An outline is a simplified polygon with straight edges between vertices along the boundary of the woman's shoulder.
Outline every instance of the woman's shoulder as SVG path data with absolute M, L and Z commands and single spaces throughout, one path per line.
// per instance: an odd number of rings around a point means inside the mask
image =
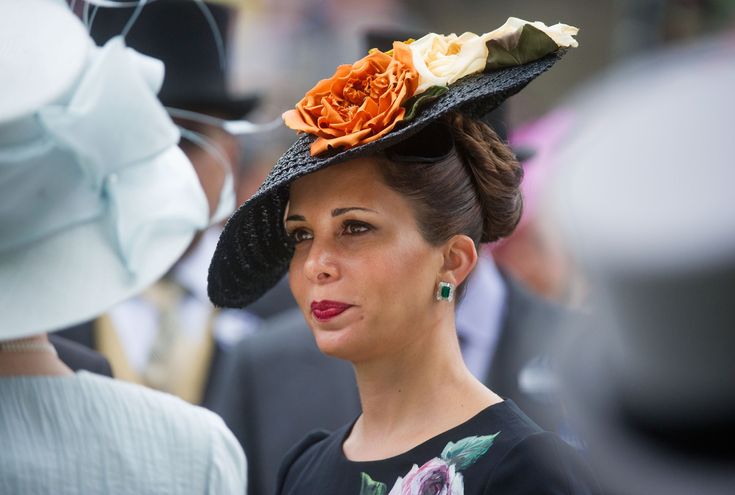
M 592 473 L 577 451 L 552 432 L 537 432 L 522 438 L 508 450 L 492 472 L 485 486 L 484 494 L 503 493 L 527 493 L 555 495 L 590 495 L 600 493 Z
M 164 421 L 168 424 L 180 425 L 187 428 L 193 427 L 197 430 L 217 429 L 224 424 L 220 417 L 206 409 L 189 403 L 173 395 L 136 384 L 80 370 L 77 374 L 79 382 L 79 393 L 104 399 L 99 401 L 100 405 L 104 404 L 114 412 L 126 413 L 136 415 L 141 411 L 151 412 L 153 421 Z
M 178 460 L 188 465 L 188 476 L 198 479 L 201 472 L 206 485 L 204 493 L 245 493 L 247 475 L 245 455 L 241 446 L 219 415 L 202 407 L 193 405 L 173 395 L 138 385 L 87 373 L 90 382 L 116 396 L 129 402 L 128 406 L 117 412 L 136 423 L 135 417 L 144 414 L 143 423 L 147 425 L 146 430 L 155 438 L 159 439 L 160 449 L 175 456 Z
M 220 416 L 209 410 L 189 403 L 170 394 L 139 385 L 81 371 L 78 375 L 86 395 L 99 397 L 100 407 L 110 407 L 110 413 L 135 418 L 145 415 L 145 422 L 153 430 L 189 442 L 198 440 L 202 443 L 216 447 L 218 446 L 232 450 L 232 446 L 240 446 Z M 164 425 L 165 429 L 161 430 L 157 427 Z
M 141 386 L 85 372 L 80 378 L 86 381 L 88 386 L 96 388 L 114 398 L 118 405 L 112 412 L 118 416 L 118 421 L 130 421 L 131 426 L 138 425 L 156 440 L 160 450 L 173 454 L 179 461 L 184 462 L 189 466 L 189 476 L 198 477 L 196 473 L 202 472 L 206 484 L 205 493 L 241 493 L 245 491 L 246 473 L 246 460 L 242 447 L 220 416 L 202 407 L 191 404 L 175 396 Z M 127 402 L 123 406 L 120 401 Z
M 450 449 L 452 445 L 465 444 L 476 438 L 485 438 L 488 445 L 488 449 L 491 453 L 488 459 L 498 460 L 517 445 L 529 437 L 544 432 L 541 428 L 515 405 L 511 400 L 505 400 L 486 408 L 464 423 L 434 438 L 428 444 L 433 446 L 447 444 L 445 449 Z
M 23 408 L 16 408 L 20 416 L 36 418 L 36 422 L 54 421 L 56 429 L 40 431 L 33 422 L 25 421 L 15 424 L 15 428 L 27 428 L 26 437 L 38 436 L 38 441 L 51 445 L 61 443 L 83 469 L 92 470 L 112 452 L 122 460 L 109 476 L 133 472 L 142 480 L 152 483 L 179 483 L 182 479 L 196 493 L 243 492 L 246 477 L 244 453 L 235 437 L 216 414 L 165 393 L 87 372 L 79 372 L 69 377 L 21 377 L 6 381 L 3 391 L 10 393 Z M 145 459 L 157 459 L 167 465 L 154 473 L 149 471 Z
M 277 489 L 276 493 L 281 493 L 289 477 L 294 478 L 305 472 L 311 472 L 314 465 L 318 464 L 329 451 L 341 448 L 341 443 L 347 431 L 351 425 L 346 425 L 331 433 L 324 430 L 315 430 L 310 432 L 298 443 L 290 449 L 284 457 L 278 472 L 277 481 Z
M 484 411 L 466 425 L 467 429 L 455 432 L 453 436 L 461 436 L 461 439 L 448 443 L 441 457 L 458 468 L 465 464 L 464 472 L 466 484 L 477 486 L 482 494 L 507 493 L 527 493 L 557 495 L 598 493 L 594 480 L 578 452 L 555 434 L 542 430 L 511 401 L 507 400 Z M 476 459 L 475 469 L 470 468 L 467 458 Z

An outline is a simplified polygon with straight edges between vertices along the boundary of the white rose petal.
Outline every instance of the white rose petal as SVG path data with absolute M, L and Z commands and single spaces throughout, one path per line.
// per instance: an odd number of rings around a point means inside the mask
M 461 473 L 457 472 L 453 474 L 451 484 L 451 495 L 464 495 L 464 490 L 463 477 Z
M 578 47 L 578 42 L 572 37 L 578 33 L 578 28 L 564 24 L 558 23 L 550 27 L 539 21 L 531 22 L 514 17 L 510 17 L 503 26 L 491 32 L 485 34 L 481 37 L 485 43 L 492 39 L 497 39 L 512 36 L 519 32 L 525 24 L 529 24 L 547 34 L 560 47 L 568 48 L 569 47 Z
M 578 34 L 579 29 L 575 27 L 560 23 L 554 25 L 547 28 L 546 30 L 539 28 L 552 38 L 560 47 L 578 47 L 578 42 L 572 37 Z M 538 28 L 537 24 L 542 24 L 537 21 L 533 26 Z
M 395 484 L 394 485 L 388 494 L 389 495 L 401 495 L 401 494 L 403 487 L 403 479 L 402 477 L 398 477 Z
M 401 495 L 403 489 L 404 481 L 404 477 L 398 477 L 394 485 L 388 494 L 389 495 Z M 405 479 L 415 474 L 419 470 L 419 466 L 416 464 L 414 464 L 411 470 L 405 476 Z
M 548 35 L 560 47 L 577 47 L 578 43 L 573 37 L 579 30 L 575 27 L 559 23 L 549 27 L 540 21 L 530 22 L 518 18 L 510 17 L 503 26 L 491 32 L 479 36 L 473 33 L 465 33 L 460 36 L 452 34 L 446 36 L 434 33 L 430 33 L 408 45 L 411 51 L 413 64 L 419 76 L 419 84 L 414 94 L 418 95 L 433 86 L 447 86 L 468 75 L 484 71 L 488 56 L 487 40 L 517 36 L 524 25 L 530 24 Z
M 419 84 L 415 94 L 419 94 L 432 86 L 446 86 L 467 75 L 484 70 L 488 54 L 488 50 L 483 40 L 478 36 L 472 33 L 466 33 L 458 37 L 455 33 L 447 36 L 431 33 L 408 45 L 412 52 L 413 64 L 419 75 Z

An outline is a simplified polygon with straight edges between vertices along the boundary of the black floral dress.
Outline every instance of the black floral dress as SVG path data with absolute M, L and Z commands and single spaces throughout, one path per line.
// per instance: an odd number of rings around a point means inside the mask
M 351 430 L 352 423 L 330 434 L 322 432 L 313 433 L 291 450 L 284 460 L 279 474 L 277 495 L 503 495 L 584 494 L 599 493 L 588 470 L 575 451 L 556 436 L 542 430 L 520 411 L 512 401 L 507 400 L 485 409 L 466 422 L 423 443 L 407 452 L 384 460 L 361 462 L 350 461 L 343 454 L 342 445 Z

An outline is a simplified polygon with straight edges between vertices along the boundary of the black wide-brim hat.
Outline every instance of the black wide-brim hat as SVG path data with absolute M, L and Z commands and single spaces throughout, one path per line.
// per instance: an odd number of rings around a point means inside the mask
M 302 135 L 278 161 L 256 193 L 235 212 L 227 223 L 221 235 L 209 269 L 208 284 L 209 297 L 216 306 L 237 308 L 244 307 L 253 302 L 276 284 L 286 274 L 293 252 L 293 246 L 285 231 L 283 223 L 289 196 L 289 185 L 296 179 L 329 166 L 378 153 L 411 137 L 450 112 L 459 112 L 474 118 L 479 118 L 519 91 L 535 78 L 547 70 L 565 54 L 566 50 L 560 49 L 542 58 L 522 65 L 469 75 L 450 85 L 445 93 L 421 109 L 410 122 L 400 122 L 394 130 L 378 140 L 344 150 L 331 150 L 317 156 L 310 155 L 310 145 L 317 138 L 309 134 Z

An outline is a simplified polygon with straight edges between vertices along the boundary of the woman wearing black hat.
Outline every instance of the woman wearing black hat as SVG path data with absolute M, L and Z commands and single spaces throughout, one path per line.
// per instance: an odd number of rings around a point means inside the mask
M 289 453 L 281 469 L 278 493 L 381 494 L 590 493 L 586 474 L 565 443 L 536 426 L 510 401 L 504 401 L 471 375 L 462 361 L 454 321 L 454 299 L 476 263 L 478 243 L 494 241 L 512 232 L 521 214 L 520 180 L 523 173 L 511 152 L 489 127 L 472 117 L 493 108 L 559 59 L 554 35 L 572 27 L 532 25 L 512 19 L 505 27 L 486 35 L 441 36 L 432 34 L 413 43 L 395 43 L 392 53 L 373 52 L 351 66 L 340 66 L 332 79 L 320 81 L 284 119 L 288 126 L 310 134 L 301 138 L 281 159 L 257 194 L 234 215 L 223 233 L 210 269 L 210 297 L 218 305 L 239 306 L 256 299 L 288 269 L 290 285 L 322 352 L 353 362 L 364 412 L 355 422 L 329 434 L 312 434 Z M 531 36 L 549 49 L 512 68 L 483 72 L 504 64 L 493 58 L 495 48 L 520 60 L 529 52 L 519 43 L 509 42 L 509 35 L 517 41 Z

